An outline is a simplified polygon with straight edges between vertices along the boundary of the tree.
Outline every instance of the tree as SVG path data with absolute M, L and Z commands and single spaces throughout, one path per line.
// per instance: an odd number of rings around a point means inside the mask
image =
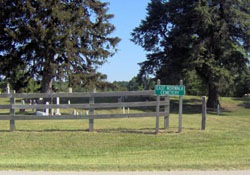
M 134 91 L 141 90 L 145 89 L 143 87 L 143 83 L 138 81 L 137 77 L 134 77 L 129 81 L 127 86 L 129 91 Z
M 154 79 L 152 79 L 146 75 L 144 76 L 137 76 L 132 78 L 129 82 L 128 86 L 128 90 L 132 91 L 141 90 L 147 90 L 154 89 L 155 83 L 156 83 Z
M 103 3 L 98 0 L 54 0 L 50 1 L 44 0 L 3 0 L 0 6 L 1 15 L 0 30 L 0 67 L 1 65 L 0 75 L 6 78 L 16 78 L 16 82 L 28 82 L 29 78 L 33 78 L 37 81 L 41 81 L 41 92 L 47 92 L 51 91 L 53 79 L 68 81 L 70 86 L 81 83 L 83 85 L 93 84 L 105 76 L 95 71 L 100 66 L 111 56 L 116 52 L 115 48 L 120 39 L 116 37 L 108 36 L 113 32 L 115 28 L 109 21 L 114 16 L 111 14 L 107 14 L 107 3 Z M 22 80 L 15 76 L 21 69 L 25 79 Z
M 185 85 L 186 93 L 190 95 L 203 96 L 208 94 L 207 91 L 205 84 L 202 80 L 197 74 L 195 70 L 191 71 L 189 71 L 189 73 L 185 75 Z
M 130 82 L 124 81 L 114 81 L 113 84 L 116 88 L 114 88 L 115 90 L 122 91 L 127 91 L 128 89 L 128 83 Z
M 236 89 L 235 95 L 242 97 L 243 96 L 246 94 L 249 94 L 250 92 L 250 69 L 249 67 L 249 71 L 244 74 L 239 75 L 236 79 L 235 87 Z
M 224 86 L 220 83 L 223 82 L 232 85 L 236 77 L 247 70 L 247 63 L 249 62 L 250 42 L 250 4 L 248 0 L 194 0 L 190 1 L 172 0 L 152 0 L 147 7 L 148 14 L 145 20 L 142 20 L 140 26 L 134 29 L 132 33 L 133 38 L 132 41 L 137 44 L 142 46 L 145 50 L 149 52 L 147 56 L 147 60 L 141 63 L 140 75 L 146 74 L 152 74 L 166 83 L 178 83 L 179 79 L 185 79 L 186 75 L 195 70 L 199 77 L 201 77 L 203 82 L 206 82 L 208 91 L 208 99 L 207 106 L 214 107 L 219 103 L 219 87 Z

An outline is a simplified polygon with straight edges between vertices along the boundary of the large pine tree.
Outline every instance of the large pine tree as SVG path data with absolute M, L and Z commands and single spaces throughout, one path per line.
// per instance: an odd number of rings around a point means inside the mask
M 190 1 L 174 0 L 152 0 L 147 9 L 148 13 L 146 19 L 142 21 L 139 27 L 135 28 L 132 34 L 134 42 L 140 45 L 148 51 L 147 60 L 141 63 L 140 75 L 147 73 L 153 74 L 158 78 L 162 79 L 166 83 L 178 83 L 179 79 L 185 79 L 185 75 L 195 70 L 198 75 L 207 84 L 208 92 L 208 107 L 215 107 L 219 102 L 219 90 L 223 83 L 231 84 L 242 72 L 247 71 L 247 64 L 249 63 L 250 41 L 250 4 L 249 0 L 194 0 Z
M 53 79 L 68 80 L 71 86 L 75 83 L 81 83 L 84 85 L 94 83 L 104 76 L 99 73 L 95 70 L 104 63 L 108 58 L 114 54 L 116 45 L 120 39 L 116 37 L 110 37 L 110 35 L 115 29 L 113 25 L 109 22 L 113 15 L 107 13 L 108 10 L 107 3 L 103 3 L 98 0 L 3 0 L 0 5 L 1 16 L 0 17 L 0 67 L 1 65 L 0 75 L 6 78 L 16 78 L 15 82 L 19 82 L 20 86 L 25 86 L 29 76 L 41 81 L 42 88 L 42 92 L 50 92 Z M 18 78 L 17 75 L 21 75 L 26 78 Z

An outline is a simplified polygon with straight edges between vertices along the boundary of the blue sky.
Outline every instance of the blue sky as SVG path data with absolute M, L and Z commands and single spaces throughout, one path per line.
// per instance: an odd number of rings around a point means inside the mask
M 103 65 L 99 70 L 100 72 L 105 74 L 108 76 L 107 79 L 109 82 L 118 81 L 128 81 L 132 79 L 139 72 L 139 68 L 138 64 L 146 59 L 146 53 L 143 48 L 137 45 L 130 41 L 131 37 L 131 33 L 134 28 L 140 25 L 141 20 L 145 19 L 146 15 L 146 8 L 150 0 L 102 0 L 102 2 L 109 2 L 109 13 L 116 16 L 110 21 L 116 28 L 115 32 L 111 35 L 118 36 L 121 40 L 117 47 L 118 51 L 114 56 L 108 59 L 108 62 Z

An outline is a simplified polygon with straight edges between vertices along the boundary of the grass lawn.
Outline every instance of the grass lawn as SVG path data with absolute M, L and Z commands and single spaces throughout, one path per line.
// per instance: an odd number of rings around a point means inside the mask
M 104 171 L 109 170 L 113 171 L 178 170 L 239 170 L 250 169 L 250 98 L 221 98 L 223 109 L 222 114 L 218 116 L 215 112 L 210 112 L 207 116 L 206 131 L 200 131 L 201 119 L 200 97 L 192 97 L 184 96 L 183 133 L 177 133 L 178 127 L 178 115 L 174 104 L 171 106 L 170 123 L 170 128 L 166 130 L 161 129 L 158 135 L 151 134 L 155 126 L 155 118 L 131 118 L 117 119 L 95 120 L 95 132 L 91 133 L 87 132 L 88 124 L 88 120 L 33 121 L 16 121 L 16 132 L 9 132 L 9 121 L 0 121 L 0 170 L 33 170 L 66 171 L 82 171 L 87 170 Z M 163 129 L 163 120 L 161 119 L 161 126 Z M 175 103 L 176 99 L 171 100 Z

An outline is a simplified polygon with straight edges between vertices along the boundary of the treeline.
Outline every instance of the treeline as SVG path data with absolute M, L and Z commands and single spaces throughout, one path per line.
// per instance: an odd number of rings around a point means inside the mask
M 112 82 L 103 81 L 96 84 L 95 87 L 97 91 L 127 91 L 148 90 L 153 90 L 157 79 L 151 78 L 145 78 L 141 79 L 136 76 L 129 81 L 116 81 Z M 241 97 L 245 94 L 250 94 L 250 68 L 249 73 L 238 77 L 237 78 L 234 86 L 229 86 L 225 81 L 221 81 L 219 85 L 220 96 L 230 96 Z M 186 94 L 199 96 L 208 95 L 207 84 L 201 80 L 195 72 L 191 72 L 189 76 L 184 79 L 184 84 L 186 88 Z M 20 89 L 15 89 L 17 93 L 18 92 L 24 92 L 29 93 L 40 92 L 41 88 L 41 82 L 31 79 L 26 87 L 18 88 Z M 54 92 L 67 92 L 69 88 L 69 83 L 61 81 L 61 82 L 56 81 L 53 83 L 52 90 Z M 92 85 L 83 85 L 79 84 L 72 87 L 73 92 L 86 92 L 90 91 L 93 87 Z M 1 79 L 0 84 L 0 91 L 5 92 L 6 90 L 7 82 Z M 10 83 L 10 89 L 14 89 L 11 85 Z

